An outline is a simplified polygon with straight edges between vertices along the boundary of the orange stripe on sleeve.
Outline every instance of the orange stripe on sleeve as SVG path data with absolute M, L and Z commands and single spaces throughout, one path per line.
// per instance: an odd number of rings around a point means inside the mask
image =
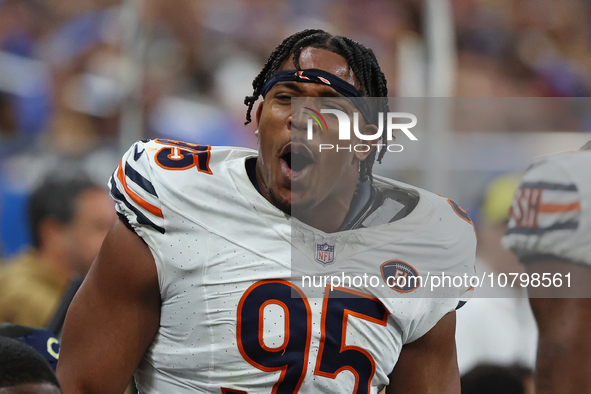
M 121 160 L 117 174 L 117 178 L 119 179 L 128 195 L 131 199 L 143 208 L 149 212 L 159 217 L 163 218 L 163 214 L 161 210 L 157 207 L 149 203 L 143 199 L 129 188 L 127 185 L 124 173 L 123 172 L 123 164 Z
M 574 211 L 580 211 L 581 209 L 580 202 L 576 202 L 567 204 L 556 204 L 548 203 L 539 205 L 538 212 L 543 213 L 556 213 Z

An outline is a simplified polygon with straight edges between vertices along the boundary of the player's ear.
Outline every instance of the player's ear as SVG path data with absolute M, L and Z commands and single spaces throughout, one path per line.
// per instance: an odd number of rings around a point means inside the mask
M 378 144 L 380 139 L 378 136 L 375 140 L 358 140 L 358 143 L 369 146 L 369 150 L 367 147 L 363 147 L 362 149 L 354 150 L 354 156 L 356 160 L 360 162 L 366 159 L 376 147 L 376 144 Z M 362 134 L 367 135 L 375 135 L 378 130 L 377 126 L 372 124 L 366 124 L 361 131 Z
M 262 112 L 263 107 L 264 105 L 264 101 L 261 101 L 258 106 L 256 111 L 255 116 L 257 124 L 257 128 L 258 128 Z M 257 131 L 258 133 L 258 130 Z

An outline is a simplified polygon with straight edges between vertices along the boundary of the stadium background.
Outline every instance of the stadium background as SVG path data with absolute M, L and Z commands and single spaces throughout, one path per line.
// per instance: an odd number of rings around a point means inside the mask
M 245 128 L 243 97 L 251 92 L 251 82 L 274 47 L 287 35 L 304 28 L 318 27 L 356 39 L 374 49 L 387 78 L 391 96 L 414 97 L 587 97 L 591 88 L 590 1 L 580 0 L 467 0 L 439 1 L 409 0 L 388 1 L 372 0 L 355 1 L 331 0 L 284 1 L 266 0 L 176 0 L 172 3 L 159 0 L 1 0 L 0 5 L 0 234 L 2 257 L 12 256 L 28 242 L 23 210 L 28 192 L 48 173 L 67 173 L 84 169 L 103 185 L 123 150 L 136 139 L 159 136 L 200 143 L 256 147 L 253 124 Z M 432 136 L 421 143 L 424 150 L 407 160 L 389 154 L 385 166 L 377 166 L 375 170 L 456 198 L 476 218 L 485 184 L 497 174 L 524 170 L 533 157 L 562 150 L 574 150 L 586 140 L 587 135 L 491 132 Z
M 587 0 L 235 0 L 210 1 L 202 0 L 0 0 L 0 258 L 9 259 L 30 244 L 25 209 L 28 195 L 48 174 L 66 177 L 83 171 L 104 185 L 123 152 L 136 139 L 162 137 L 203 144 L 256 147 L 253 124 L 244 127 L 244 97 L 252 92 L 251 83 L 274 48 L 284 37 L 304 28 L 322 28 L 334 34 L 349 36 L 373 48 L 389 83 L 390 97 L 553 97 L 557 98 L 588 97 L 591 90 L 591 1 Z M 523 130 L 492 126 L 485 130 L 474 130 L 468 121 L 462 128 L 448 119 L 432 128 L 419 147 L 403 155 L 388 154 L 383 165 L 374 167 L 376 172 L 455 198 L 477 222 L 487 184 L 499 175 L 524 170 L 534 157 L 565 150 L 576 150 L 589 139 L 590 119 L 583 111 L 551 130 Z M 490 108 L 509 99 L 480 99 L 481 108 Z M 542 111 L 554 102 L 534 104 L 533 112 Z M 444 108 L 448 99 L 432 99 Z M 518 111 L 527 101 L 513 101 Z

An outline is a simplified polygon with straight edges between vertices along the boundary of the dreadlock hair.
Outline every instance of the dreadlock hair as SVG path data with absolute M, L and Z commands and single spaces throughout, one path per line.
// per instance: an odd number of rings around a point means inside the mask
M 277 72 L 279 67 L 292 55 L 295 69 L 300 71 L 299 60 L 302 49 L 309 47 L 328 50 L 341 56 L 345 59 L 359 82 L 361 94 L 366 97 L 377 97 L 381 98 L 371 109 L 374 114 L 381 112 L 388 113 L 389 109 L 387 95 L 387 83 L 383 73 L 372 50 L 360 43 L 345 37 L 332 35 L 320 29 L 308 29 L 294 34 L 283 41 L 272 53 L 261 71 L 253 82 L 253 95 L 245 98 L 244 103 L 248 106 L 245 125 L 251 122 L 251 114 L 254 104 L 259 97 L 266 82 Z M 359 181 L 363 182 L 367 180 L 372 180 L 372 168 L 377 156 L 375 148 L 368 157 L 360 163 Z M 386 151 L 382 149 L 377 158 L 380 163 Z M 387 133 L 382 133 L 382 143 L 387 145 Z

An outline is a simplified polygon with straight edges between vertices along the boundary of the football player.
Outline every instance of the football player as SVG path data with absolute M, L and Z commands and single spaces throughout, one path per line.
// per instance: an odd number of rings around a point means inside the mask
M 318 153 L 318 144 L 336 142 L 335 133 L 316 131 L 316 141 L 307 141 L 304 119 L 292 117 L 291 98 L 387 97 L 386 81 L 371 50 L 354 41 L 318 30 L 306 30 L 288 37 L 275 50 L 253 83 L 254 94 L 246 98 L 248 122 L 258 96 L 265 98 L 255 111 L 260 150 L 207 146 L 160 139 L 136 142 L 124 156 L 109 183 L 120 219 L 108 235 L 97 260 L 73 302 L 66 318 L 58 371 L 65 393 L 121 393 L 133 373 L 141 393 L 377 393 L 387 385 L 390 393 L 459 393 L 460 385 L 455 348 L 455 310 L 468 287 L 451 288 L 444 298 L 417 297 L 418 287 L 385 282 L 396 275 L 416 277 L 438 272 L 472 273 L 475 255 L 475 234 L 470 219 L 453 201 L 411 186 L 371 175 L 376 152 Z M 292 262 L 297 260 L 307 267 L 373 274 L 381 281 L 374 287 L 323 287 L 319 298 L 292 280 Z M 359 128 L 366 134 L 375 134 L 376 126 L 368 120 Z M 387 100 L 382 100 L 381 112 L 387 112 Z
M 591 282 L 591 184 L 589 175 L 591 168 L 591 141 L 579 151 L 559 154 L 540 158 L 531 165 L 514 197 L 507 232 L 502 245 L 513 251 L 525 266 L 530 277 L 530 303 L 539 327 L 539 338 L 536 368 L 536 393 L 591 393 L 591 338 L 588 333 L 591 322 L 591 300 L 588 289 Z

